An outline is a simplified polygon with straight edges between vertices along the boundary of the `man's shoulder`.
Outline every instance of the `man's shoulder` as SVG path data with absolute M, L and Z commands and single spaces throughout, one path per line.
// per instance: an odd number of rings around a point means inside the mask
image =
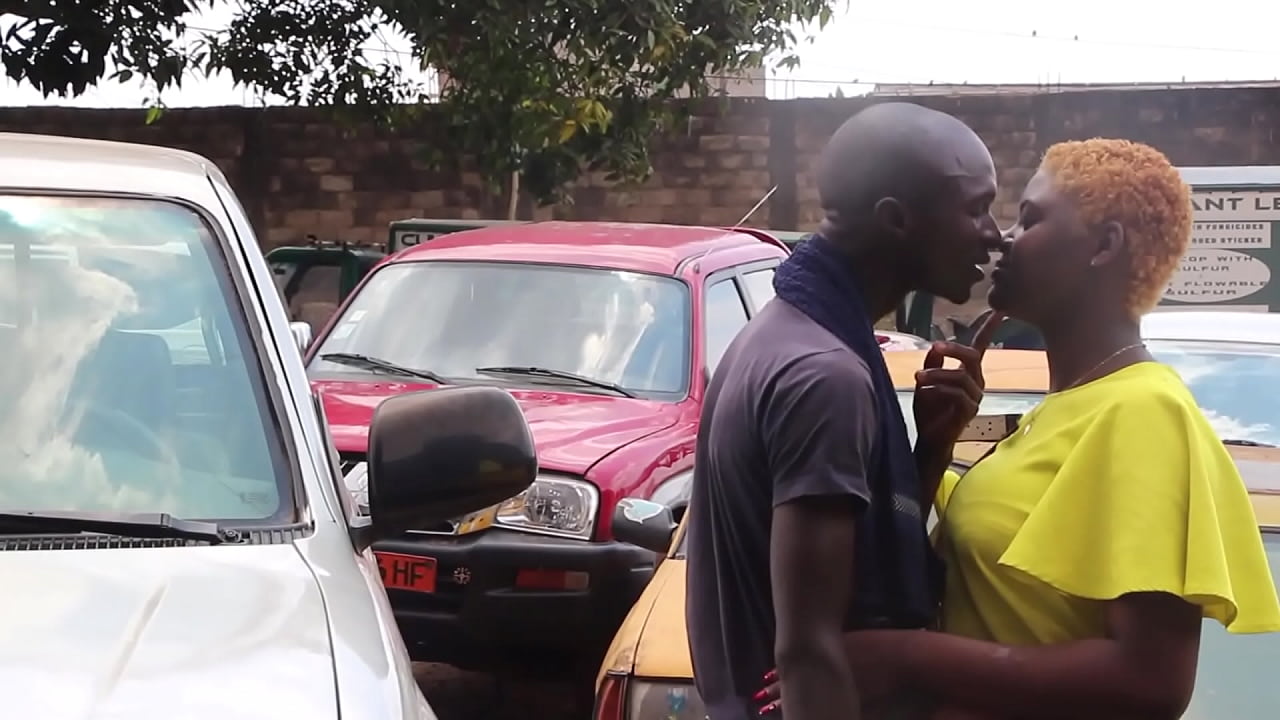
M 871 371 L 861 358 L 823 327 L 794 307 L 775 298 L 763 308 L 733 342 L 722 359 L 713 380 L 713 397 L 735 398 L 754 407 L 764 398 L 802 394 L 821 394 L 828 388 L 834 389 L 832 394 L 847 397 L 852 393 L 863 395 L 871 391 Z
M 775 368 L 780 371 L 802 364 L 807 367 L 822 367 L 829 364 L 832 368 L 849 367 L 867 372 L 867 366 L 857 355 L 833 334 L 803 312 L 779 298 L 774 298 L 748 323 L 747 351 L 758 357 L 768 359 Z
M 791 328 L 793 332 L 753 338 L 740 350 L 754 358 L 738 376 L 741 384 L 749 384 L 755 393 L 774 395 L 831 391 L 833 396 L 847 397 L 872 392 L 872 371 L 861 357 L 804 314 L 800 314 L 800 322 L 812 324 L 812 328 Z

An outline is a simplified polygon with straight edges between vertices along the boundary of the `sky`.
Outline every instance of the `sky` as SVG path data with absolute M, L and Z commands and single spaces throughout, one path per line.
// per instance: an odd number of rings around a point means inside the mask
M 836 0 L 836 20 L 797 49 L 802 63 L 793 71 L 768 73 L 767 94 L 775 99 L 832 95 L 839 88 L 846 96 L 868 91 L 873 83 L 1041 83 L 1280 80 L 1280 43 L 1276 43 L 1274 27 L 1280 26 L 1280 4 L 1271 0 L 1241 0 L 1219 5 L 1125 2 L 1121 0 L 1074 0 L 1068 3 L 1036 3 L 1023 0 L 896 0 L 882 4 L 859 0 Z M 80 98 L 42 98 L 38 91 L 0 80 L 0 106 L 45 105 L 92 107 L 139 107 L 147 103 L 148 89 L 136 84 L 104 83 Z M 163 98 L 167 106 L 261 105 L 263 101 L 224 78 L 192 79 Z M 393 36 L 366 51 L 373 55 L 388 54 L 409 65 L 408 42 Z M 192 19 L 191 26 L 222 28 L 230 12 L 225 6 Z

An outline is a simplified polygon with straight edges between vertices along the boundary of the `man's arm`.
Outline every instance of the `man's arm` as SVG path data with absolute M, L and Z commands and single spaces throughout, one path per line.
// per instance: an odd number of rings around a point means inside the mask
M 922 509 L 926 511 L 934 504 L 944 474 L 950 467 L 953 460 L 954 444 L 937 447 L 918 442 L 914 450 L 914 455 L 918 475 L 921 485 L 921 496 L 920 500 Z
M 828 353 L 802 359 L 781 378 L 764 406 L 762 427 L 773 484 L 774 507 L 770 543 L 770 566 L 775 622 L 775 660 L 786 703 L 787 720 L 857 720 L 860 716 L 860 701 L 842 639 L 853 591 L 855 533 L 857 520 L 869 497 L 866 473 L 878 425 L 873 392 L 865 370 L 840 355 Z
M 772 593 L 776 619 L 775 658 L 789 720 L 859 720 L 861 703 L 842 641 L 843 624 L 848 611 L 852 588 L 852 553 L 858 507 L 847 498 L 824 498 L 810 497 L 783 504 L 774 510 L 771 542 Z

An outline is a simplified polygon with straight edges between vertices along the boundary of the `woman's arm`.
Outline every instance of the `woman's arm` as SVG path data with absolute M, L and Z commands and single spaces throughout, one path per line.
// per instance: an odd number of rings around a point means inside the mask
M 869 658 L 876 658 L 900 682 L 935 694 L 944 703 L 999 717 L 1074 718 L 1141 718 L 1153 720 L 1178 720 L 1188 705 L 1194 685 L 1201 627 L 1200 609 L 1174 596 L 1161 593 L 1134 593 L 1106 603 L 1107 637 L 1046 646 L 1012 647 L 941 633 L 917 631 L 865 631 L 846 635 L 846 644 L 856 677 Z

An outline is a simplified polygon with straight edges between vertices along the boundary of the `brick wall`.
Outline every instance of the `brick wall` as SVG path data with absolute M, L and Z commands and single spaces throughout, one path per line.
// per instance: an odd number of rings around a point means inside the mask
M 412 216 L 447 218 L 501 217 L 506 200 L 488 196 L 475 172 L 446 173 L 427 169 L 417 149 L 432 140 L 430 125 L 396 135 L 360 127 L 340 127 L 313 110 L 223 108 L 171 110 L 154 126 L 144 126 L 142 111 L 47 108 L 0 108 L 0 129 L 126 140 L 181 147 L 205 154 L 222 167 L 242 197 L 268 247 L 300 240 L 310 233 L 323 238 L 379 243 L 390 220 Z M 776 193 L 750 220 L 755 226 L 810 229 L 820 217 L 812 173 L 815 158 L 829 135 L 845 119 L 874 99 L 804 99 L 784 101 L 745 98 L 701 103 L 687 125 L 653 143 L 653 179 L 638 187 L 613 187 L 597 177 L 584 177 L 574 189 L 572 206 L 536 209 L 524 198 L 520 204 L 522 217 L 625 220 L 712 224 L 733 224 L 776 184 Z M 1017 197 L 1045 148 L 1058 140 L 1102 135 L 1123 136 L 1151 142 L 1181 165 L 1279 164 L 1280 88 L 1210 89 L 1075 92 L 1039 95 L 1002 95 L 917 98 L 917 102 L 955 114 L 970 124 L 988 142 L 1000 170 L 1001 192 L 995 212 L 1003 224 L 1013 220 Z

